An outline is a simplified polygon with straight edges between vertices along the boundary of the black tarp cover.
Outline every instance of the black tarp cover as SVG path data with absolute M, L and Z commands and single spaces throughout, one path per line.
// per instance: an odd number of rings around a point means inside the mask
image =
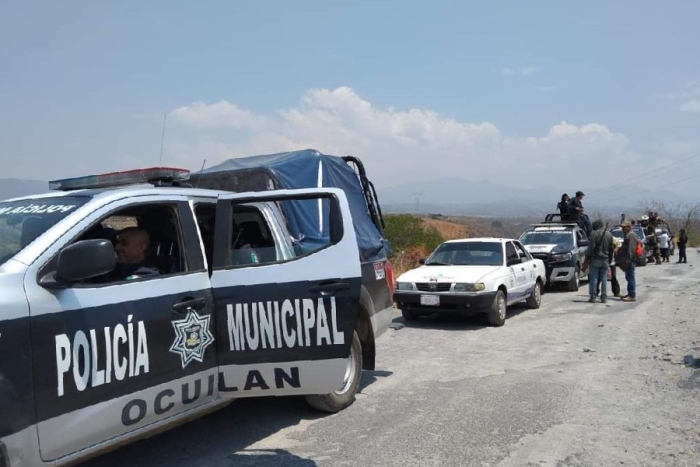
M 355 171 L 341 157 L 323 154 L 313 149 L 229 159 L 217 165 L 191 175 L 191 183 L 200 188 L 207 188 L 237 192 L 277 189 L 294 189 L 324 187 L 334 187 L 342 189 L 348 197 L 362 262 L 379 261 L 387 258 L 390 253 L 390 243 L 381 234 L 371 219 L 360 181 Z M 285 202 L 284 210 L 290 224 L 290 228 L 297 239 L 313 248 L 313 244 L 326 244 L 330 238 L 325 221 L 328 217 L 327 207 L 323 208 L 321 203 L 305 201 Z

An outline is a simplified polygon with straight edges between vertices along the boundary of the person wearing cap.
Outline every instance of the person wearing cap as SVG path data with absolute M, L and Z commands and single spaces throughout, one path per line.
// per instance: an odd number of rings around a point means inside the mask
M 635 276 L 636 262 L 636 250 L 639 239 L 632 229 L 632 224 L 628 219 L 620 225 L 624 235 L 624 239 L 615 259 L 616 266 L 624 271 L 627 284 L 627 294 L 620 299 L 626 302 L 632 302 L 636 301 L 636 280 Z
M 593 231 L 589 218 L 584 212 L 582 201 L 585 195 L 582 191 L 577 191 L 574 198 L 569 201 L 569 211 L 571 220 L 576 221 L 581 228 L 585 231 L 587 236 L 590 237 Z

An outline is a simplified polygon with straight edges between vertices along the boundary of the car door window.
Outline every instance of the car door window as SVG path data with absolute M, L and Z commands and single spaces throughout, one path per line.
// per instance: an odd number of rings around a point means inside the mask
M 528 251 L 517 241 L 514 241 L 513 244 L 516 251 L 518 255 L 522 258 L 524 262 L 532 260 L 532 258 Z
M 507 242 L 506 245 L 506 256 L 507 260 L 516 259 L 519 257 L 517 252 L 512 242 Z

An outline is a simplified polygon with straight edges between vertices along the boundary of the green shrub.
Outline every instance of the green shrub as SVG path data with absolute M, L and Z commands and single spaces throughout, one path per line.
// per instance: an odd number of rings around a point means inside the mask
M 410 248 L 423 247 L 431 252 L 445 240 L 435 228 L 424 228 L 422 220 L 415 216 L 408 214 L 385 215 L 386 228 L 385 233 L 386 237 L 391 241 L 394 254 L 400 254 L 400 252 Z

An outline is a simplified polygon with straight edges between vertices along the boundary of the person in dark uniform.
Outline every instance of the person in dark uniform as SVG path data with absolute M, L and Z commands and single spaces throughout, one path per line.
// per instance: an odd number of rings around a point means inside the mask
M 585 195 L 582 191 L 577 191 L 575 197 L 569 201 L 569 213 L 571 217 L 571 220 L 576 221 L 579 226 L 586 232 L 587 237 L 591 237 L 593 230 L 590 220 L 584 212 L 582 201 Z
M 147 255 L 148 249 L 150 246 L 150 238 L 148 233 L 143 229 L 135 227 L 128 227 L 119 231 L 116 241 L 115 250 L 117 257 L 117 266 L 114 271 L 110 274 L 110 279 L 116 281 L 132 280 L 155 275 L 160 275 L 160 271 L 148 262 Z
M 678 239 L 677 241 L 679 258 L 678 263 L 687 263 L 686 249 L 688 238 L 684 229 L 683 228 L 679 230 Z
M 658 238 L 655 231 L 655 223 L 652 223 L 650 217 L 650 221 L 646 229 L 646 238 L 649 245 L 651 246 L 656 265 L 662 264 L 661 257 L 661 253 Z
M 563 193 L 561 197 L 561 201 L 557 204 L 557 208 L 560 213 L 560 217 L 562 221 L 570 221 L 571 217 L 569 211 L 569 206 L 570 198 L 567 193 Z

